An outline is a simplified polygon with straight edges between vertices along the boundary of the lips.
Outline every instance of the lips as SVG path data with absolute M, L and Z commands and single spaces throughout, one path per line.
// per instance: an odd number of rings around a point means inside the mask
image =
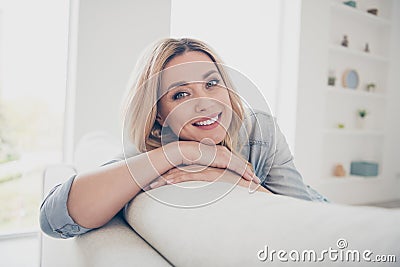
M 219 119 L 222 112 L 220 113 L 216 113 L 206 117 L 201 118 L 197 120 L 191 125 L 199 127 L 204 126 L 209 126 L 215 124 L 215 122 Z

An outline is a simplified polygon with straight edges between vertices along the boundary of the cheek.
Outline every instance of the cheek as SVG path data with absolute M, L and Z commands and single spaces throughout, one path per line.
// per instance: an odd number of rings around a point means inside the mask
M 189 113 L 185 104 L 180 104 L 182 105 L 175 106 L 169 110 L 167 118 L 167 121 L 168 125 L 175 134 L 177 134 L 181 131 L 185 124 L 193 118 L 189 117 L 190 111 Z
M 224 106 L 225 112 L 226 110 L 227 117 L 229 120 L 230 121 L 232 117 L 232 113 L 234 112 L 232 108 L 231 100 L 228 93 L 226 92 L 220 100 Z
M 226 109 L 231 109 L 231 102 L 229 94 L 227 90 L 228 89 L 223 89 L 225 90 L 221 90 L 217 96 L 217 99 L 224 104 Z

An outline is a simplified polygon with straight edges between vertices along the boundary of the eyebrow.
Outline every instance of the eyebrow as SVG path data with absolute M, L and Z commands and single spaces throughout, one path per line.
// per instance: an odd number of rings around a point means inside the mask
M 190 83 L 186 81 L 177 81 L 179 82 L 175 82 L 168 86 L 170 87 L 167 88 L 167 92 L 168 91 L 173 88 L 186 85 Z M 209 76 L 214 73 L 218 73 L 218 71 L 216 70 L 211 70 L 207 72 L 202 76 L 204 80 L 206 78 Z
M 214 73 L 218 73 L 218 71 L 216 70 L 211 70 L 209 71 L 203 75 L 203 77 L 204 79 L 208 77 L 209 76 Z

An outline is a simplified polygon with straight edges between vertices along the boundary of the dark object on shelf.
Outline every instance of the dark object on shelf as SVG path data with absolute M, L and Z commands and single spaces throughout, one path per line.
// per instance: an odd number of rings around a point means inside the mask
M 368 52 L 366 53 L 370 52 L 369 45 L 367 42 L 364 49 L 364 52 Z
M 358 114 L 361 118 L 365 118 L 368 113 L 366 109 L 360 109 L 358 110 Z
M 367 12 L 374 15 L 378 15 L 378 9 L 376 8 L 371 8 L 373 9 L 368 9 Z
M 331 86 L 335 86 L 336 77 L 328 77 L 328 85 Z
M 377 176 L 378 174 L 378 164 L 373 162 L 359 161 L 353 161 L 355 162 L 351 162 L 351 167 L 350 174 L 353 175 L 363 176 L 368 177 Z
M 356 2 L 354 1 L 345 1 L 347 2 L 343 2 L 343 4 L 350 6 L 354 8 L 356 8 Z
M 342 46 L 347 47 L 348 47 L 348 43 L 349 43 L 347 35 L 344 35 L 343 39 L 341 43 Z
M 369 92 L 374 92 L 376 88 L 376 84 L 374 83 L 368 83 L 366 86 L 366 91 Z
M 344 129 L 345 128 L 345 124 L 343 123 L 338 123 L 337 127 L 339 128 L 337 129 Z

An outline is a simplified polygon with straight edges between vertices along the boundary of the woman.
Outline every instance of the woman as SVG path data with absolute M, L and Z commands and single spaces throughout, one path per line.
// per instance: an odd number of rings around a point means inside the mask
M 135 149 L 128 151 L 122 156 L 91 172 L 75 175 L 51 191 L 41 205 L 40 221 L 42 230 L 53 237 L 71 237 L 102 226 L 114 216 L 133 198 L 143 190 L 147 191 L 166 184 L 173 184 L 192 180 L 213 181 L 217 180 L 248 187 L 253 183 L 260 184 L 255 189 L 269 194 L 270 192 L 313 201 L 329 202 L 314 190 L 304 184 L 300 175 L 293 164 L 293 159 L 284 137 L 270 115 L 262 112 L 245 112 L 239 97 L 235 92 L 219 58 L 208 46 L 198 40 L 188 39 L 164 39 L 155 45 L 144 62 L 137 65 L 140 69 L 135 72 L 138 76 L 133 81 L 127 103 L 125 127 L 129 138 L 135 144 Z

